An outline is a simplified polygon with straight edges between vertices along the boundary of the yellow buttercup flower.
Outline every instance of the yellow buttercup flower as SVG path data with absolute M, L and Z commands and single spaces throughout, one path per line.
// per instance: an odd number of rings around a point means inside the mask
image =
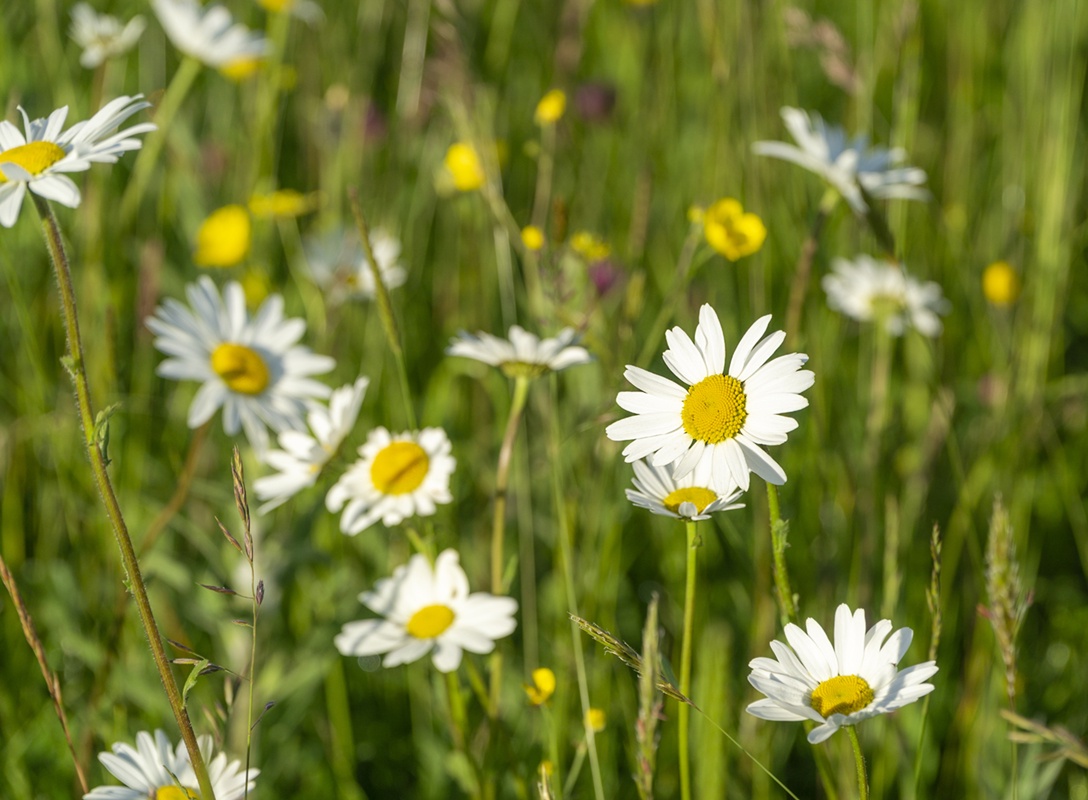
M 597 708 L 590 708 L 586 713 L 585 718 L 585 722 L 588 727 L 592 729 L 594 733 L 600 733 L 605 729 L 607 720 L 606 713 L 604 710 Z
M 534 118 L 536 123 L 542 126 L 555 124 L 564 114 L 566 107 L 566 95 L 562 90 L 554 89 L 545 94 L 536 107 Z
M 254 194 L 250 199 L 248 205 L 251 212 L 254 216 L 264 218 L 294 218 L 311 212 L 316 209 L 320 201 L 320 193 L 316 192 L 305 194 L 292 189 L 283 189 L 264 194 Z
M 610 246 L 592 233 L 583 230 L 575 232 L 572 236 L 570 242 L 571 248 L 589 262 L 597 262 L 608 258 L 611 252 Z
M 532 225 L 528 225 L 522 229 L 521 234 L 522 242 L 527 249 L 534 252 L 540 251 L 543 247 L 544 243 L 544 235 L 540 228 Z
M 725 198 L 714 203 L 705 212 L 703 219 L 705 237 L 712 247 L 731 261 L 736 261 L 759 250 L 765 240 L 767 231 L 761 219 L 753 213 L 745 213 L 739 201 L 732 198 Z
M 469 192 L 478 190 L 486 184 L 486 176 L 479 157 L 475 149 L 469 142 L 457 142 L 449 146 L 443 164 L 453 180 L 456 189 L 463 192 Z
M 547 668 L 538 668 L 533 671 L 532 675 L 533 685 L 525 685 L 524 688 L 530 702 L 533 706 L 540 706 L 547 702 L 554 693 L 556 686 L 556 679 L 553 671 Z
M 206 218 L 197 231 L 196 249 L 193 257 L 196 264 L 202 267 L 231 267 L 241 262 L 248 254 L 251 242 L 251 224 L 249 213 L 242 205 L 232 204 L 216 210 Z
M 1016 301 L 1020 292 L 1020 280 L 1016 272 L 1011 265 L 1004 261 L 996 261 L 986 267 L 982 277 L 982 285 L 983 293 L 987 301 L 993 305 L 1000 307 L 1007 307 Z

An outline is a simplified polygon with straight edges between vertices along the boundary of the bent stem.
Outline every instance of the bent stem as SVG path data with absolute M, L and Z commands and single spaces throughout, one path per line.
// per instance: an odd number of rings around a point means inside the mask
M 691 660 L 695 596 L 696 592 L 696 567 L 697 545 L 696 522 L 688 520 L 686 524 L 687 541 L 686 580 L 681 657 L 680 692 L 686 697 L 690 694 Z M 679 709 L 679 732 L 681 800 L 691 800 L 690 751 L 688 738 L 690 717 L 690 704 L 681 703 Z
M 85 367 L 73 283 L 60 229 L 48 201 L 31 194 L 42 221 L 43 232 L 57 278 L 68 345 L 68 368 L 74 384 L 82 429 L 95 483 L 101 497 L 121 554 L 122 562 L 159 675 L 185 744 L 204 800 L 216 800 L 212 784 L 181 694 L 173 678 L 139 567 L 137 556 L 110 479 L 104 454 L 98 446 L 96 425 Z
M 855 758 L 856 770 L 859 788 L 859 796 L 860 800 L 868 800 L 869 796 L 869 789 L 864 759 L 861 749 L 859 740 L 854 726 L 847 726 L 846 730 L 851 742 Z

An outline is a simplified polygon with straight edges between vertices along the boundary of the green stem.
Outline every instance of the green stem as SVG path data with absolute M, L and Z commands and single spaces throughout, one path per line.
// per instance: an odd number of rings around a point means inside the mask
M 851 742 L 855 758 L 856 770 L 859 788 L 859 796 L 860 800 L 868 800 L 869 796 L 869 788 L 864 759 L 861 749 L 860 743 L 854 726 L 847 726 L 846 731 Z
M 692 271 L 692 264 L 698 243 L 702 235 L 702 228 L 697 225 L 692 225 L 677 262 L 676 271 L 676 278 L 650 329 L 650 334 L 646 337 L 644 346 L 634 364 L 645 367 L 657 349 L 666 325 L 674 313 L 680 298 L 686 296 L 686 291 Z
M 767 488 L 773 557 L 773 574 L 783 627 L 787 623 L 797 621 L 798 613 L 793 592 L 791 588 L 785 556 L 785 552 L 788 545 L 788 522 L 781 518 L 777 487 L 768 483 Z
M 456 749 L 463 754 L 471 766 L 473 774 L 473 789 L 471 796 L 478 799 L 482 796 L 477 766 L 466 748 L 467 716 L 463 697 L 457 671 L 446 672 L 446 685 L 451 717 L 451 731 Z
M 125 228 L 135 215 L 150 180 L 152 170 L 157 165 L 175 116 L 201 69 L 202 63 L 193 57 L 185 56 L 155 111 L 154 120 L 157 128 L 148 135 L 134 165 L 132 174 L 121 200 L 120 213 L 121 227 Z
M 787 337 L 792 342 L 796 340 L 799 329 L 804 300 L 807 293 L 812 266 L 824 224 L 838 202 L 839 194 L 834 188 L 828 187 L 822 197 L 808 235 L 803 243 L 792 281 L 787 309 L 786 328 Z
M 283 56 L 286 46 L 290 14 L 283 11 L 269 14 L 266 31 L 269 47 L 265 64 L 263 79 L 257 101 L 256 128 L 257 145 L 254 149 L 256 156 L 255 172 L 249 188 L 256 187 L 262 179 L 271 177 L 275 167 L 275 114 L 283 82 Z
M 215 800 L 214 790 L 181 694 L 173 678 L 139 567 L 137 556 L 110 479 L 105 459 L 96 439 L 96 425 L 85 367 L 75 296 L 69 264 L 59 227 L 48 201 L 31 194 L 42 221 L 43 232 L 57 278 L 68 345 L 68 366 L 75 388 L 85 446 L 91 463 L 93 476 L 121 553 L 122 562 L 159 675 L 185 744 L 204 800 Z
M 690 693 L 691 668 L 694 612 L 696 589 L 696 569 L 697 545 L 696 522 L 688 520 L 686 524 L 687 555 L 686 560 L 686 581 L 680 671 L 680 691 L 686 698 Z M 691 800 L 691 789 L 689 734 L 690 704 L 681 703 L 679 709 L 679 719 L 680 777 L 682 800 Z

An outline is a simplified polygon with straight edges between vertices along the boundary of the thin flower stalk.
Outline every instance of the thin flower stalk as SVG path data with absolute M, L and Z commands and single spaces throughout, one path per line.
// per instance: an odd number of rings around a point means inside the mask
M 680 692 L 687 697 L 690 693 L 692 648 L 696 584 L 697 552 L 698 540 L 695 521 L 687 520 L 686 525 L 686 576 L 681 657 Z M 682 702 L 679 707 L 679 719 L 680 779 L 682 800 L 690 800 L 691 795 L 690 751 L 689 740 L 690 705 Z
M 43 232 L 57 278 L 68 345 L 67 365 L 75 387 L 84 441 L 92 467 L 92 473 L 121 553 L 122 562 L 152 653 L 155 664 L 183 738 L 198 782 L 201 795 L 206 800 L 215 800 L 214 790 L 181 694 L 173 678 L 140 570 L 137 556 L 110 479 L 104 454 L 98 445 L 98 435 L 85 366 L 73 283 L 61 232 L 48 200 L 31 194 L 42 221 Z
M 650 329 L 635 364 L 644 366 L 648 364 L 663 336 L 666 326 L 673 315 L 680 298 L 686 296 L 686 291 L 692 272 L 693 259 L 702 236 L 701 226 L 692 224 L 677 261 L 675 278 L 672 287 Z
M 833 188 L 828 186 L 821 199 L 809 232 L 802 246 L 794 272 L 789 295 L 785 330 L 790 341 L 795 343 L 798 336 L 804 302 L 810 281 L 812 266 L 824 225 L 839 200 L 840 194 Z
M 869 788 L 864 758 L 855 726 L 847 726 L 846 731 L 851 743 L 855 758 L 856 774 L 858 782 L 860 800 L 869 800 Z
M 781 519 L 780 505 L 776 486 L 768 482 L 767 487 L 773 558 L 773 574 L 782 625 L 797 621 L 798 614 L 794 595 L 791 588 L 785 554 L 788 543 L 788 521 Z

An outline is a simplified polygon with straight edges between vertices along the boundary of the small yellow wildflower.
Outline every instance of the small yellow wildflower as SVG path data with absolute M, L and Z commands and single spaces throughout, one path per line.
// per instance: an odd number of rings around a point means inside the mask
M 608 258 L 611 252 L 610 246 L 590 232 L 584 230 L 575 232 L 572 236 L 570 242 L 571 248 L 589 262 L 598 262 Z
M 195 253 L 193 257 L 196 264 L 202 267 L 231 267 L 241 262 L 249 252 L 251 240 L 251 223 L 248 211 L 242 205 L 232 204 L 216 210 L 205 219 L 198 229 Z
M 562 90 L 554 89 L 546 93 L 537 104 L 534 117 L 536 124 L 543 126 L 555 124 L 564 114 L 566 106 L 566 95 Z
M 1006 307 L 1015 302 L 1020 292 L 1020 281 L 1018 275 L 1011 265 L 1004 261 L 996 261 L 987 266 L 984 271 L 982 278 L 983 293 L 988 302 L 995 306 Z
M 316 192 L 304 194 L 292 189 L 284 189 L 265 194 L 253 194 L 248 203 L 250 212 L 256 217 L 267 218 L 293 218 L 309 213 L 316 209 L 320 200 L 320 193 Z
M 586 712 L 585 719 L 586 725 L 595 733 L 600 733 L 605 729 L 607 720 L 605 711 L 601 709 L 592 707 Z
M 240 83 L 256 75 L 265 66 L 265 59 L 261 57 L 254 57 L 246 56 L 228 62 L 219 68 L 220 73 L 229 80 Z
M 744 213 L 742 206 L 736 199 L 726 198 L 716 202 L 707 209 L 703 220 L 705 237 L 712 247 L 731 261 L 736 261 L 759 250 L 765 240 L 767 231 L 761 219 L 753 213 Z
M 449 147 L 445 156 L 444 163 L 446 169 L 452 178 L 456 189 L 463 192 L 469 192 L 478 190 L 483 187 L 486 181 L 486 176 L 476 150 L 469 142 L 456 142 Z
M 556 686 L 556 679 L 553 671 L 547 668 L 537 668 L 532 673 L 533 685 L 525 685 L 524 688 L 531 704 L 535 706 L 540 706 L 547 702 L 554 693 Z
M 540 228 L 532 225 L 528 225 L 522 229 L 521 234 L 522 242 L 527 249 L 534 252 L 540 251 L 543 247 L 544 243 L 544 235 Z

